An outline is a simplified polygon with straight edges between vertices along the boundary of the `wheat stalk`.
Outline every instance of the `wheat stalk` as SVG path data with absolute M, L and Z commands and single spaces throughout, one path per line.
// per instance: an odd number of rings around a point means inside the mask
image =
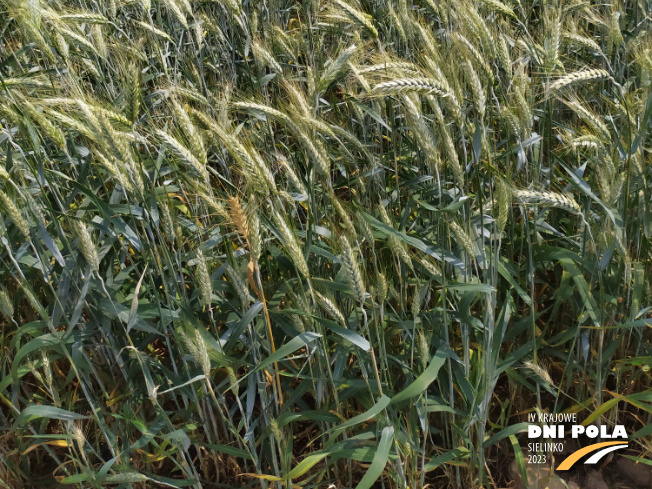
M 299 271 L 304 277 L 309 278 L 310 275 L 307 263 L 305 258 L 293 232 L 289 227 L 287 223 L 280 213 L 275 210 L 272 210 L 272 216 L 277 226 L 292 260 Z
M 496 47 L 499 62 L 501 67 L 507 74 L 511 74 L 512 64 L 509 47 L 506 40 L 504 35 L 501 34 L 497 36 L 498 40 Z
M 5 287 L 0 285 L 0 311 L 6 319 L 11 320 L 14 315 L 14 307 Z
M 573 84 L 584 82 L 608 79 L 612 79 L 608 72 L 602 69 L 588 69 L 569 74 L 560 78 L 557 80 L 549 84 L 549 89 L 553 91 L 558 91 Z
M 345 14 L 349 18 L 353 21 L 367 30 L 374 38 L 378 38 L 378 32 L 376 28 L 373 23 L 372 17 L 359 11 L 352 6 L 348 4 L 342 0 L 332 0 L 334 4 L 338 6 Z
M 412 259 L 409 254 L 406 246 L 404 242 L 400 241 L 397 237 L 390 235 L 388 238 L 388 242 L 393 253 L 412 269 L 413 269 Z M 392 224 L 386 209 L 381 205 L 379 209 L 381 219 L 386 225 L 392 226 Z
M 155 131 L 159 137 L 176 155 L 183 162 L 192 170 L 202 177 L 204 180 L 208 180 L 208 174 L 205 165 L 200 162 L 193 154 L 190 150 L 189 150 L 175 138 L 165 132 L 165 131 L 159 129 Z
M 575 44 L 584 47 L 602 54 L 600 46 L 593 39 L 575 33 L 569 32 L 563 32 L 561 35 L 565 42 Z
M 327 313 L 331 317 L 344 326 L 346 326 L 346 321 L 343 315 L 332 300 L 316 291 L 315 290 L 315 295 L 317 298 L 318 302 Z
M 480 253 L 477 247 L 474 242 L 469 235 L 458 223 L 454 221 L 450 221 L 449 224 L 451 229 L 456 237 L 458 242 L 462 247 L 467 254 L 471 259 L 475 259 Z
M 498 0 L 482 0 L 482 2 L 489 8 L 494 11 L 499 12 L 509 17 L 517 18 L 512 8 L 503 3 Z
M 86 225 L 82 221 L 71 221 L 71 226 L 79 241 L 79 245 L 81 252 L 92 271 L 99 271 L 100 261 L 95 244 Z
M 454 38 L 457 42 L 463 46 L 461 50 L 466 50 L 474 59 L 476 63 L 483 68 L 483 70 L 489 79 L 493 82 L 494 76 L 491 68 L 486 61 L 484 56 L 478 50 L 465 36 L 458 32 L 454 34 Z
M 605 123 L 596 114 L 589 110 L 576 100 L 564 100 L 564 103 L 576 112 L 584 122 L 585 122 L 595 131 L 599 134 L 604 141 L 608 141 L 612 138 L 609 130 Z
M 200 295 L 200 303 L 204 306 L 210 305 L 212 300 L 212 286 L 207 264 L 201 249 L 198 249 L 196 253 L 196 280 Z
M 351 58 L 356 52 L 358 48 L 355 44 L 353 44 L 341 52 L 338 57 L 333 60 L 330 60 L 322 74 L 317 85 L 319 91 L 325 90 L 345 72 Z
M 574 214 L 582 214 L 580 206 L 570 197 L 556 192 L 544 191 L 543 192 L 527 190 L 516 190 L 518 189 L 512 191 L 513 195 L 518 199 L 524 202 L 547 205 L 566 210 Z
M 449 165 L 452 169 L 455 176 L 460 187 L 464 186 L 465 179 L 464 172 L 460 164 L 458 154 L 452 137 L 446 125 L 444 117 L 442 112 L 438 105 L 439 104 L 432 104 L 433 110 L 434 108 L 436 118 L 439 124 L 440 132 L 445 144 L 444 145 L 448 157 Z
M 78 12 L 80 13 L 68 14 L 64 14 L 57 17 L 63 21 L 67 21 L 76 22 L 82 24 L 108 24 L 109 20 L 105 17 L 103 15 L 92 12 Z
M 168 242 L 172 244 L 176 241 L 176 235 L 174 227 L 174 222 L 168 204 L 164 202 L 159 202 L 159 209 L 164 231 Z
M 254 55 L 260 63 L 268 66 L 275 71 L 279 73 L 283 73 L 283 70 L 281 66 L 272 55 L 260 42 L 256 41 L 252 43 L 252 50 Z
M 242 302 L 244 304 L 248 305 L 253 299 L 250 293 L 246 283 L 242 278 L 238 272 L 229 264 L 225 264 L 224 266 L 227 273 L 229 279 L 236 293 Z
M 346 236 L 341 236 L 339 241 L 342 252 L 340 255 L 340 259 L 343 267 L 346 273 L 347 280 L 357 300 L 362 304 L 364 303 L 366 296 L 366 291 L 362 275 L 352 248 Z
M 380 95 L 393 94 L 399 94 L 413 92 L 421 94 L 434 94 L 443 97 L 449 96 L 440 82 L 431 79 L 415 78 L 404 78 L 381 83 L 374 86 L 371 93 Z
M 481 82 L 471 63 L 468 60 L 464 65 L 472 89 L 474 104 L 481 118 L 484 118 L 486 106 L 486 96 Z
M 375 65 L 363 66 L 357 67 L 358 73 L 363 74 L 376 73 L 380 71 L 395 72 L 412 72 L 417 73 L 421 70 L 412 63 L 406 62 L 400 62 L 390 62 L 374 64 Z
M 13 201 L 4 191 L 0 190 L 0 202 L 6 211 L 7 215 L 26 239 L 30 239 L 30 229 L 19 208 L 15 205 Z

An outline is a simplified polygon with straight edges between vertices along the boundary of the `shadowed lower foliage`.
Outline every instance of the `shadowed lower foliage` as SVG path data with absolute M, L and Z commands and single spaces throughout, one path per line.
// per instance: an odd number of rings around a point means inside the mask
M 76 487 L 174 487 L 351 488 L 500 487 L 508 484 L 507 467 L 513 459 L 522 475 L 527 413 L 568 411 L 602 425 L 625 424 L 630 435 L 628 455 L 639 460 L 651 457 L 651 253 L 652 4 L 651 0 L 589 1 L 533 0 L 304 0 L 144 0 L 0 0 L 0 487 L 65 484 Z

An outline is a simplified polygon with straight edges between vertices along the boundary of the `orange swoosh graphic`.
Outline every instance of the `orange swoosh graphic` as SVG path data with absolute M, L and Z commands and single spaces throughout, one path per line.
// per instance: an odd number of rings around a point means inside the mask
M 621 444 L 627 444 L 627 441 L 615 441 L 613 442 L 604 442 L 590 445 L 579 450 L 575 452 L 566 458 L 566 459 L 555 469 L 559 471 L 564 470 L 568 470 L 580 459 L 587 454 L 597 450 L 601 448 Z

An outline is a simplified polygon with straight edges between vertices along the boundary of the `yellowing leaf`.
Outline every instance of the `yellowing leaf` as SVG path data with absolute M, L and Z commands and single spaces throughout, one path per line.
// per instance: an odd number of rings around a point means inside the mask
M 259 479 L 264 479 L 273 482 L 277 482 L 282 481 L 282 479 L 275 476 L 265 474 L 243 473 L 239 475 L 241 476 L 245 476 L 252 477 Z
M 29 447 L 21 453 L 21 457 L 29 453 L 39 447 L 39 446 L 46 445 L 61 447 L 65 447 L 72 446 L 72 442 L 68 440 L 62 439 L 58 439 L 54 440 L 50 440 L 42 443 L 38 443 L 33 445 Z

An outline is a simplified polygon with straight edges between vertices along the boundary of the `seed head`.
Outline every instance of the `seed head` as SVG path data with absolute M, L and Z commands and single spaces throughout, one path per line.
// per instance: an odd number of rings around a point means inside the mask
M 580 206 L 570 197 L 563 194 L 547 191 L 543 192 L 539 192 L 528 190 L 514 190 L 513 193 L 516 198 L 524 202 L 542 204 L 563 209 L 574 214 L 582 214 Z
M 202 306 L 208 306 L 211 302 L 212 288 L 210 276 L 205 258 L 202 251 L 198 248 L 196 260 L 197 264 L 196 271 L 196 277 L 197 284 L 200 294 L 200 302 Z
M 5 287 L 0 285 L 0 311 L 7 320 L 13 318 L 14 310 L 13 304 L 9 296 Z
M 14 203 L 12 199 L 4 192 L 0 189 L 0 201 L 5 210 L 7 215 L 27 240 L 30 236 L 30 231 L 29 226 L 27 222 L 24 218 L 20 210 Z
M 562 89 L 572 84 L 588 81 L 595 81 L 597 80 L 612 79 L 608 72 L 602 69 L 589 69 L 586 70 L 575 72 L 562 77 L 549 85 L 550 90 L 557 91 Z
M 78 239 L 81 252 L 90 267 L 92 271 L 98 271 L 100 262 L 99 256 L 95 244 L 87 227 L 82 221 L 71 221 L 71 226 L 74 233 Z
M 346 236 L 340 236 L 340 243 L 342 251 L 340 257 L 342 265 L 345 271 L 347 280 L 356 298 L 360 303 L 364 303 L 366 295 L 364 282 L 363 281 L 361 272 L 350 244 Z

